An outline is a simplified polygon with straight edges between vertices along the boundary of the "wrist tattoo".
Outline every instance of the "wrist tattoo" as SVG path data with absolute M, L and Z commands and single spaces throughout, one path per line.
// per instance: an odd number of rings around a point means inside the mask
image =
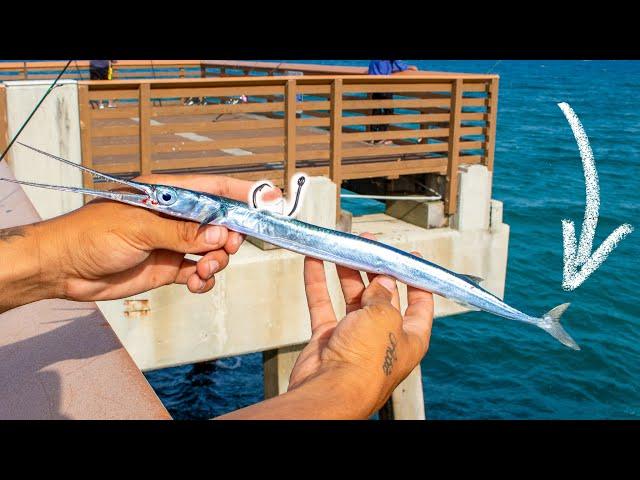
M 0 241 L 8 242 L 12 239 L 18 237 L 25 237 L 25 231 L 24 227 L 11 227 L 4 229 L 0 230 Z
M 389 332 L 389 345 L 386 350 L 384 362 L 382 367 L 384 372 L 387 376 L 391 374 L 393 367 L 394 362 L 397 360 L 396 350 L 397 342 L 395 335 L 391 332 Z

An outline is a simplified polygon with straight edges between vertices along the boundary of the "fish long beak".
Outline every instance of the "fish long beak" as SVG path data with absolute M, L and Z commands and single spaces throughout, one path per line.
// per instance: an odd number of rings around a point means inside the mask
M 153 197 L 153 186 L 147 184 L 120 179 L 100 172 L 28 145 L 20 142 L 16 142 L 21 145 L 43 155 L 47 156 L 61 162 L 89 173 L 94 176 L 132 188 L 143 193 L 137 193 L 95 190 L 75 187 L 70 187 L 37 183 L 5 178 L 0 178 L 0 180 L 23 185 L 84 194 L 117 201 L 143 207 L 147 206 L 147 202 Z
M 61 191 L 66 191 L 74 193 L 79 193 L 117 201 L 138 206 L 146 206 L 146 202 L 149 200 L 150 196 L 146 194 L 136 194 L 125 192 L 103 191 L 88 189 L 45 184 L 17 180 L 0 177 L 0 181 L 4 181 L 22 185 L 51 189 Z

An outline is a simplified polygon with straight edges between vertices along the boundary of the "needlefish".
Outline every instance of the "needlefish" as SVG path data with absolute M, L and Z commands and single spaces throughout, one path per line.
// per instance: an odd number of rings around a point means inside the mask
M 356 235 L 304 222 L 294 218 L 299 209 L 302 189 L 306 178 L 304 174 L 294 177 L 298 189 L 289 214 L 279 213 L 258 204 L 257 197 L 263 186 L 274 186 L 268 182 L 255 185 L 246 203 L 220 196 L 172 186 L 145 183 L 113 177 L 35 148 L 18 142 L 25 147 L 87 172 L 97 177 L 129 187 L 138 193 L 119 191 L 102 191 L 29 182 L 3 178 L 1 180 L 27 185 L 90 195 L 145 208 L 181 219 L 207 224 L 223 226 L 231 230 L 254 237 L 294 252 L 365 272 L 388 275 L 408 285 L 435 293 L 475 310 L 480 310 L 509 319 L 531 324 L 541 328 L 563 344 L 578 351 L 579 346 L 563 328 L 560 323 L 560 317 L 568 307 L 568 303 L 559 305 L 539 317 L 528 315 L 507 304 L 479 284 L 480 278 L 454 272 L 420 257 L 383 243 Z

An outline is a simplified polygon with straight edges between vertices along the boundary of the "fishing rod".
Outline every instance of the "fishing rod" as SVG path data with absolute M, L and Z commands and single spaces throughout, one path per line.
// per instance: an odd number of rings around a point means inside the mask
M 41 105 L 52 90 L 56 87 L 58 82 L 64 74 L 70 65 L 73 60 L 69 60 L 63 69 L 59 74 L 54 81 L 47 90 L 30 114 L 24 122 L 18 131 L 14 136 L 5 149 L 0 157 L 0 162 L 4 159 L 6 155 L 26 126 Z

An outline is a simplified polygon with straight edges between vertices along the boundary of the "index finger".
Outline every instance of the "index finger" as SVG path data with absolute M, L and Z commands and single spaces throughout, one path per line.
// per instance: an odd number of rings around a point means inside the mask
M 188 174 L 150 174 L 133 179 L 136 181 L 153 184 L 164 184 L 217 195 L 241 201 L 246 202 L 253 182 L 220 175 Z

